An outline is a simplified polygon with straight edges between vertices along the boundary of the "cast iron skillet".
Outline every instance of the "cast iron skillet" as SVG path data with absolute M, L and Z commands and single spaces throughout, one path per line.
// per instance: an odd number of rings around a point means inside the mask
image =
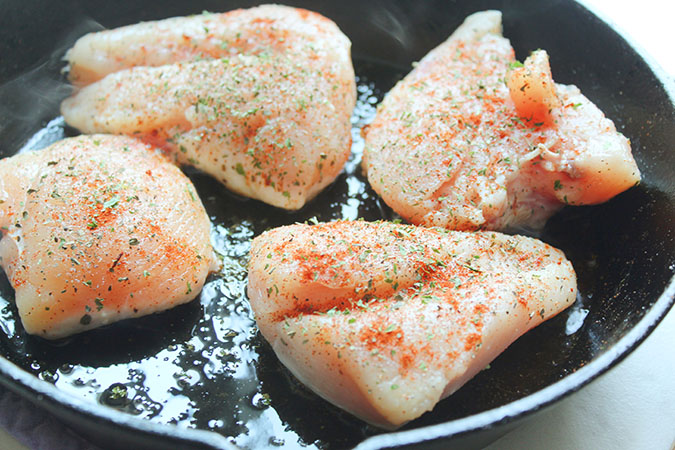
M 165 313 L 121 323 L 53 343 L 26 335 L 17 319 L 9 282 L 0 275 L 0 328 L 0 383 L 52 412 L 96 442 L 107 447 L 216 448 L 313 445 L 324 448 L 371 448 L 419 446 L 435 447 L 484 445 L 551 403 L 576 390 L 619 362 L 650 333 L 674 302 L 675 240 L 673 222 L 675 215 L 675 115 L 672 86 L 607 24 L 573 1 L 369 1 L 288 2 L 309 7 L 333 19 L 352 40 L 360 93 L 355 129 L 369 119 L 375 102 L 424 54 L 447 37 L 469 13 L 492 7 L 504 11 L 504 28 L 521 60 L 536 47 L 548 49 L 556 81 L 577 84 L 632 141 L 634 154 L 643 174 L 643 183 L 602 206 L 567 208 L 553 218 L 538 236 L 564 250 L 578 271 L 580 294 L 576 306 L 522 337 L 466 386 L 427 414 L 393 434 L 374 429 L 318 399 L 289 375 L 257 332 L 245 296 L 245 266 L 249 240 L 267 228 L 315 217 L 322 221 L 337 218 L 391 219 L 395 217 L 369 189 L 358 168 L 360 141 L 355 133 L 355 157 L 335 183 L 302 211 L 290 213 L 232 196 L 223 187 L 198 172 L 189 172 L 214 223 L 213 241 L 226 262 L 221 273 L 211 277 L 199 300 Z M 12 155 L 23 147 L 38 148 L 64 136 L 77 134 L 58 119 L 58 103 L 70 92 L 60 74 L 62 54 L 78 37 L 87 31 L 165 17 L 251 6 L 248 2 L 131 1 L 4 1 L 0 29 L 0 157 Z

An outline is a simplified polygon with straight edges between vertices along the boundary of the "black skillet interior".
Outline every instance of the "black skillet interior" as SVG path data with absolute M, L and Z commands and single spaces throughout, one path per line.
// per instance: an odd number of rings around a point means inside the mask
M 360 156 L 358 129 L 373 114 L 373 104 L 424 54 L 447 37 L 470 12 L 492 8 L 504 11 L 504 30 L 521 60 L 534 48 L 547 48 L 556 81 L 577 84 L 632 141 L 634 154 L 643 174 L 643 183 L 602 206 L 567 208 L 550 220 L 540 238 L 564 250 L 578 271 L 580 295 L 574 307 L 524 336 L 451 398 L 440 403 L 434 411 L 405 426 L 404 430 L 445 423 L 500 407 L 542 390 L 595 361 L 592 377 L 625 356 L 621 353 L 602 364 L 596 360 L 623 339 L 657 305 L 663 315 L 673 299 L 664 294 L 673 274 L 675 258 L 674 216 L 675 112 L 666 88 L 637 53 L 603 22 L 572 1 L 346 1 L 327 1 L 289 2 L 321 12 L 335 21 L 351 39 L 359 86 L 359 107 L 355 116 L 355 155 L 337 181 L 302 211 L 291 213 L 230 195 L 220 184 L 199 173 L 189 172 L 214 223 L 213 239 L 225 262 L 223 271 L 211 277 L 199 300 L 158 315 L 121 323 L 53 343 L 26 335 L 17 319 L 12 290 L 4 276 L 0 274 L 0 354 L 20 369 L 3 364 L 1 382 L 35 400 L 40 392 L 58 406 L 64 397 L 52 395 L 47 382 L 78 401 L 66 408 L 74 426 L 89 427 L 89 435 L 110 436 L 112 431 L 139 437 L 133 421 L 118 430 L 103 412 L 111 408 L 148 420 L 149 432 L 135 443 L 180 442 L 182 431 L 167 431 L 174 436 L 160 439 L 163 423 L 213 431 L 244 447 L 312 444 L 326 448 L 346 448 L 383 433 L 336 409 L 302 387 L 280 364 L 257 331 L 245 295 L 248 240 L 268 228 L 309 219 L 329 220 L 339 218 L 390 219 L 395 216 L 372 192 L 357 167 Z M 250 2 L 50 1 L 6 1 L 0 23 L 0 157 L 13 155 L 35 135 L 27 147 L 38 148 L 63 136 L 77 134 L 58 119 L 58 103 L 70 92 L 60 75 L 62 53 L 84 32 L 165 17 L 251 6 Z M 563 387 L 552 397 L 542 398 L 533 409 L 574 387 Z M 643 325 L 644 333 L 632 339 L 640 341 L 654 323 Z

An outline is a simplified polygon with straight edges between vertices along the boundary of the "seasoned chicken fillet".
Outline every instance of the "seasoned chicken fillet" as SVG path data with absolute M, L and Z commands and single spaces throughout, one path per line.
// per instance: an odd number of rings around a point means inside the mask
M 81 86 L 90 84 L 114 72 L 139 66 L 160 66 L 182 61 L 229 57 L 241 54 L 277 54 L 302 55 L 328 67 L 345 78 L 354 77 L 350 57 L 350 42 L 334 22 L 319 14 L 303 9 L 277 5 L 264 5 L 248 9 L 239 9 L 223 13 L 210 13 L 141 23 L 88 34 L 79 39 L 64 57 L 69 64 L 69 78 L 74 85 Z
M 363 167 L 373 188 L 397 212 L 411 223 L 465 230 L 523 227 L 538 228 L 564 204 L 585 205 L 603 202 L 640 182 L 640 174 L 631 153 L 629 142 L 608 118 L 574 86 L 559 85 L 553 81 L 546 52 L 537 50 L 522 64 L 517 62 L 508 40 L 501 36 L 501 14 L 495 10 L 470 15 L 450 38 L 423 58 L 413 71 L 387 94 L 366 134 Z
M 135 139 L 118 136 L 94 135 L 62 140 L 43 150 L 21 154 L 0 160 L 0 262 L 15 290 L 16 305 L 26 332 L 50 339 L 55 339 L 127 318 L 139 317 L 186 303 L 198 295 L 208 274 L 217 265 L 210 243 L 210 223 L 202 204 L 188 178 L 160 152 Z
M 259 328 L 280 359 L 298 379 L 324 398 L 369 423 L 386 428 L 396 428 L 432 409 L 437 402 L 451 394 L 477 373 L 522 334 L 571 305 L 576 297 L 576 278 L 573 268 L 561 251 L 534 239 L 491 232 L 463 232 L 395 224 L 357 221 L 327 223 L 314 226 L 298 224 L 270 230 L 253 240 L 251 252 L 248 294 Z
M 100 132 L 132 135 L 165 149 L 180 163 L 193 165 L 217 178 L 233 191 L 287 209 L 298 209 L 334 180 L 349 157 L 351 142 L 350 119 L 356 96 L 354 72 L 350 56 L 350 43 L 333 22 L 315 13 L 293 8 L 269 5 L 258 8 L 139 24 L 85 36 L 68 53 L 72 79 L 81 84 L 101 79 L 82 88 L 63 102 L 61 109 L 67 123 L 86 133 Z

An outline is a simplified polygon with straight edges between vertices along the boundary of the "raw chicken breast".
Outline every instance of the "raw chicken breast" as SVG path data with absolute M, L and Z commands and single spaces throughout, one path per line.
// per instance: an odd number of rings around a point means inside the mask
M 83 88 L 64 101 L 61 108 L 66 122 L 85 133 L 101 132 L 132 135 L 165 149 L 181 164 L 191 164 L 214 176 L 234 192 L 287 209 L 298 209 L 335 179 L 349 157 L 351 142 L 350 119 L 356 97 L 354 73 L 350 57 L 350 42 L 331 21 L 308 11 L 278 6 L 267 6 L 230 13 L 180 18 L 141 24 L 86 36 L 69 52 L 71 76 L 81 82 L 105 77 Z
M 482 369 L 519 336 L 572 304 L 576 295 L 576 278 L 573 268 L 561 251 L 534 239 L 491 232 L 463 232 L 396 224 L 357 221 L 327 223 L 314 226 L 299 224 L 273 229 L 254 239 L 251 251 L 248 294 L 260 329 L 280 359 L 296 377 L 321 396 L 371 424 L 386 428 L 395 428 L 432 409 L 437 402 L 451 394 Z
M 209 272 L 215 269 L 217 263 L 210 245 L 210 223 L 202 204 L 189 180 L 158 151 L 139 141 L 128 137 L 97 135 L 62 140 L 43 150 L 17 155 L 0 161 L 0 262 L 15 290 L 15 300 L 25 331 L 51 340 L 127 318 L 138 317 L 186 303 L 198 295 Z
M 248 9 L 239 9 L 223 13 L 210 13 L 141 23 L 85 35 L 68 51 L 65 58 L 69 65 L 69 77 L 72 83 L 79 86 L 90 84 L 113 72 L 138 66 L 158 66 L 184 61 L 228 57 L 242 54 L 288 53 L 292 55 L 304 55 L 348 78 L 353 71 L 350 59 L 350 42 L 334 23 L 320 14 L 303 9 L 277 5 L 264 5 Z
M 538 228 L 564 204 L 583 205 L 604 202 L 639 182 L 640 174 L 632 156 L 628 140 L 616 130 L 614 124 L 574 86 L 556 85 L 552 79 L 546 52 L 537 50 L 522 64 L 515 62 L 513 49 L 501 33 L 501 12 L 487 11 L 471 15 L 449 39 L 424 57 L 417 67 L 387 94 L 366 134 L 363 167 L 373 188 L 396 212 L 412 223 L 467 230 L 524 227 Z

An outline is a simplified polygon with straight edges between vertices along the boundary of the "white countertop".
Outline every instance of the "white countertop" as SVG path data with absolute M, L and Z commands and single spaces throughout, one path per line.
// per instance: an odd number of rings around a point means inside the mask
M 484 450 L 569 450 L 667 450 L 675 448 L 675 350 L 675 309 L 673 309 L 642 345 L 617 366 L 581 390 L 550 408 L 489 446 Z
M 534 449 L 559 450 L 565 449 L 622 450 L 675 450 L 675 328 L 675 310 L 672 310 L 647 340 L 623 362 L 575 394 L 536 416 L 528 422 L 489 446 L 486 450 Z M 675 52 L 672 48 L 675 38 L 671 22 L 675 19 L 675 2 L 655 0 L 628 1 L 596 0 L 582 0 L 592 8 L 601 13 L 651 55 L 671 77 L 675 77 Z M 7 450 L 26 449 L 13 437 L 0 427 L 0 449 Z

